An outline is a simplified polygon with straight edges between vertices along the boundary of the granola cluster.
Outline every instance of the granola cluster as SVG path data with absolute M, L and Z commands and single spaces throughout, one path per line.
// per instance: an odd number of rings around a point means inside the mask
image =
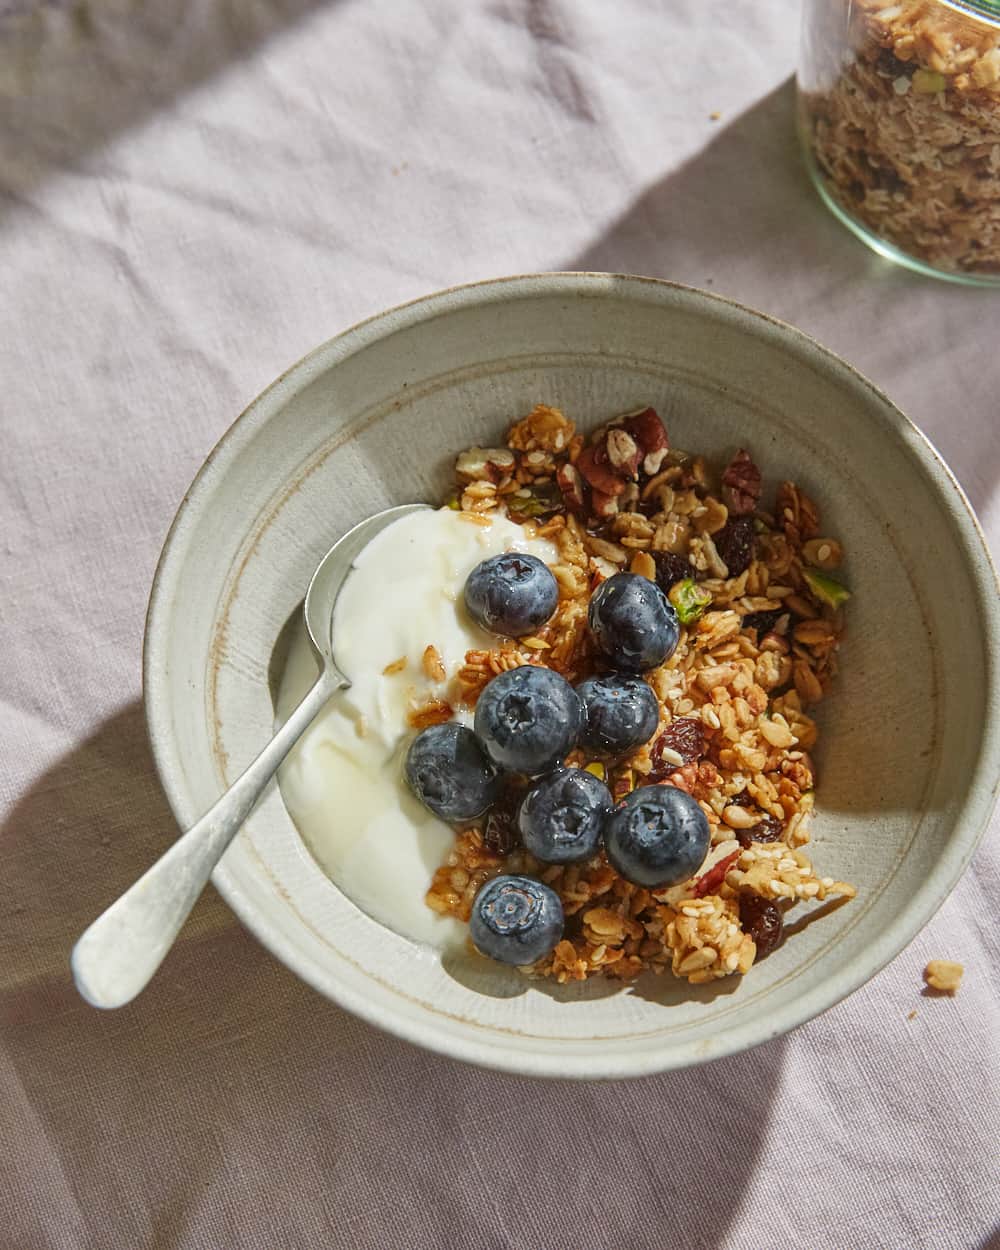
M 973 275 L 1000 275 L 1000 17 L 979 19 L 936 0 L 906 0 L 892 5 L 873 0 L 820 0 L 811 6 L 813 29 L 804 44 L 818 60 L 825 47 L 833 63 L 828 67 L 818 64 L 803 67 L 802 126 L 819 175 L 830 194 L 851 216 L 906 253 L 942 270 Z
M 590 594 L 604 580 L 624 568 L 655 580 L 668 592 L 682 624 L 680 645 L 665 663 L 644 675 L 659 700 L 660 723 L 650 742 L 625 759 L 608 763 L 574 751 L 567 760 L 605 779 L 616 801 L 642 784 L 679 786 L 699 802 L 711 826 L 712 848 L 698 875 L 680 886 L 652 892 L 622 879 L 601 854 L 588 862 L 563 866 L 542 864 L 520 846 L 516 823 L 519 787 L 477 827 L 461 831 L 426 896 L 434 911 L 466 920 L 482 883 L 503 872 L 536 876 L 558 891 L 566 918 L 566 935 L 550 955 L 528 971 L 567 982 L 598 974 L 630 980 L 645 970 L 670 971 L 695 983 L 748 971 L 761 946 L 774 946 L 784 908 L 800 900 L 854 895 L 851 885 L 816 875 L 804 853 L 816 779 L 811 753 L 818 733 L 811 711 L 834 681 L 846 590 L 828 575 L 843 559 L 839 542 L 822 534 L 817 507 L 794 483 L 779 483 L 770 509 L 764 507 L 761 473 L 748 452 L 741 449 L 717 477 L 703 459 L 669 447 L 664 427 L 652 408 L 617 418 L 585 438 L 560 410 L 541 405 L 511 428 L 504 448 L 474 448 L 458 457 L 454 508 L 475 523 L 499 509 L 557 549 L 558 609 L 537 634 L 468 653 L 459 671 L 449 675 L 451 703 L 472 707 L 493 675 L 523 665 L 546 665 L 575 682 L 602 668 L 586 624 Z

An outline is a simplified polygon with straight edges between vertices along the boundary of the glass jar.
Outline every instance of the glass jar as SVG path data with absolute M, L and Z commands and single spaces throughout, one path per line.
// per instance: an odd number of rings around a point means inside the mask
M 879 253 L 919 271 L 957 281 L 1000 286 L 1000 0 L 805 0 L 798 88 L 800 132 L 810 172 L 820 194 L 838 218 Z

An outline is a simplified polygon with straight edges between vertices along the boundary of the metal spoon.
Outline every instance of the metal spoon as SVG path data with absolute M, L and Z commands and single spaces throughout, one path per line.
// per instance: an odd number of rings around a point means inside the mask
M 332 624 L 334 605 L 358 555 L 376 534 L 400 518 L 429 505 L 413 504 L 392 508 L 372 516 L 345 534 L 323 557 L 311 579 L 304 601 L 305 624 L 322 666 L 316 682 L 287 721 L 257 758 L 197 823 L 180 837 L 151 868 L 90 925 L 72 949 L 71 967 L 78 990 L 94 1006 L 111 1009 L 128 1003 L 146 986 L 169 949 L 218 862 L 264 792 L 283 760 L 335 691 L 351 684 L 338 668 L 332 649 Z

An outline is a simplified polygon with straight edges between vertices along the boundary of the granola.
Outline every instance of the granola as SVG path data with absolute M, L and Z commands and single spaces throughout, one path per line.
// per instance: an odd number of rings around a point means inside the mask
M 605 780 L 616 802 L 641 785 L 673 785 L 695 798 L 708 821 L 712 846 L 702 867 L 690 880 L 665 889 L 647 890 L 619 876 L 602 852 L 584 863 L 552 864 L 535 859 L 520 842 L 515 815 L 519 794 L 508 791 L 501 809 L 459 832 L 446 861 L 436 870 L 426 901 L 435 912 L 469 921 L 477 891 L 500 873 L 536 877 L 557 891 L 566 920 L 563 940 L 525 972 L 563 982 L 601 975 L 629 981 L 645 971 L 670 972 L 695 984 L 748 972 L 762 947 L 780 940 L 781 913 L 798 902 L 853 897 L 853 886 L 816 873 L 805 853 L 817 775 L 811 753 L 819 735 L 812 712 L 835 680 L 846 597 L 820 593 L 811 574 L 821 569 L 828 583 L 844 557 L 839 541 L 823 535 L 817 505 L 794 483 L 780 482 L 767 511 L 760 470 L 744 448 L 717 475 L 703 459 L 669 447 L 663 424 L 652 408 L 615 418 L 585 438 L 557 408 L 540 405 L 511 428 L 504 449 L 475 449 L 458 457 L 455 508 L 466 514 L 502 508 L 532 536 L 550 539 L 559 555 L 551 570 L 560 588 L 556 613 L 529 638 L 499 640 L 492 649 L 469 651 L 446 691 L 453 705 L 474 708 L 483 689 L 496 675 L 524 665 L 545 665 L 575 683 L 602 670 L 587 618 L 590 595 L 603 581 L 626 568 L 667 589 L 681 621 L 680 644 L 665 662 L 643 675 L 656 696 L 660 721 L 650 741 L 620 760 L 590 758 L 578 747 L 566 759 Z M 736 522 L 747 535 L 722 543 L 732 569 L 714 540 Z
M 1000 275 L 1000 16 L 979 18 L 936 0 L 901 0 L 893 5 L 876 0 L 814 0 L 807 19 L 807 62 L 800 76 L 802 128 L 815 171 L 826 191 L 852 218 L 905 253 L 939 269 L 965 275 Z

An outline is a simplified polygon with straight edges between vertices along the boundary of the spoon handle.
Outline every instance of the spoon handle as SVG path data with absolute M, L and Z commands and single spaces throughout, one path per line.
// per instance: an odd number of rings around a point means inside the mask
M 341 683 L 325 668 L 310 691 L 263 751 L 202 818 L 182 836 L 138 880 L 89 926 L 72 949 L 71 967 L 78 990 L 94 1007 L 115 1008 L 128 1003 L 146 986 L 166 954 L 221 857 L 271 781 L 282 761 Z

